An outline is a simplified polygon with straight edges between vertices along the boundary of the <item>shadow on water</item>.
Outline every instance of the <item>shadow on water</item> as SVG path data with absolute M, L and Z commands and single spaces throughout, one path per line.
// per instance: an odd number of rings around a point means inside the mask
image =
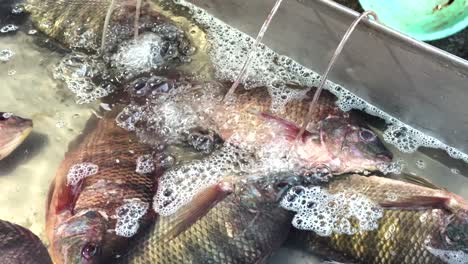
M 26 163 L 31 159 L 41 152 L 42 149 L 47 145 L 49 141 L 48 136 L 37 132 L 32 132 L 30 136 L 12 153 L 4 159 L 0 161 L 0 177 L 8 175 L 13 171 L 20 165 Z
M 0 3 L 0 28 L 4 26 L 9 24 L 20 25 L 24 24 L 27 20 L 28 19 L 28 15 L 24 12 L 19 12 L 20 9 L 16 9 L 15 7 L 17 7 L 25 1 L 21 0 L 1 0 Z M 13 34 L 16 32 L 12 31 L 14 32 L 10 32 L 8 33 Z

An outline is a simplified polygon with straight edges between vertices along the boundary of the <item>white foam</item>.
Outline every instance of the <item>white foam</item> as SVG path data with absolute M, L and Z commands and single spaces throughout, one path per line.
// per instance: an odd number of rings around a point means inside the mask
M 144 202 L 137 198 L 134 199 L 128 199 L 124 200 L 124 204 L 116 209 L 116 214 L 117 220 L 115 230 L 116 234 L 120 236 L 127 237 L 131 237 L 135 235 L 138 231 L 140 225 L 139 220 L 148 212 L 149 204 Z
M 12 115 L 13 117 L 13 113 L 9 112 L 6 112 L 2 114 L 3 118 L 7 119 L 11 117 Z
M 343 234 L 352 235 L 358 232 L 374 230 L 378 227 L 378 221 L 383 215 L 383 209 L 363 195 L 358 193 L 348 192 L 347 191 L 334 194 L 331 194 L 326 190 L 318 186 L 306 188 L 299 186 L 290 189 L 280 203 L 283 208 L 293 211 L 297 213 L 292 222 L 293 226 L 299 229 L 313 231 L 321 236 L 329 236 L 333 234 Z
M 152 155 L 148 155 L 145 155 L 138 157 L 137 161 L 136 172 L 140 174 L 143 174 L 152 173 L 155 169 L 154 163 Z
M 248 153 L 244 153 L 239 148 L 228 145 L 202 160 L 197 160 L 188 164 L 184 164 L 176 168 L 165 173 L 160 179 L 157 192 L 154 198 L 153 206 L 155 211 L 159 214 L 165 216 L 173 214 L 181 207 L 190 201 L 200 191 L 216 183 L 224 177 L 229 176 L 235 176 L 247 171 L 252 164 L 248 163 L 252 160 Z
M 146 33 L 136 40 L 129 40 L 121 44 L 116 54 L 114 54 L 112 58 L 113 64 L 119 71 L 136 74 L 153 70 L 158 68 L 164 63 L 164 59 L 161 53 L 164 40 L 159 36 L 153 33 Z
M 68 174 L 67 175 L 67 185 L 71 185 L 73 186 L 77 184 L 83 179 L 90 176 L 97 174 L 99 170 L 98 166 L 92 163 L 84 162 L 86 163 L 81 163 L 73 165 L 69 170 Z
M 392 173 L 397 174 L 401 174 L 406 164 L 403 160 L 399 159 L 392 162 L 379 165 L 378 168 L 382 173 L 387 174 Z
M 4 50 L 0 50 L 0 62 L 7 62 L 11 60 L 11 59 L 15 54 L 12 50 L 8 49 L 2 49 Z
M 188 8 L 193 16 L 193 19 L 205 29 L 210 43 L 210 57 L 216 69 L 217 79 L 234 81 L 238 75 L 249 51 L 254 43 L 254 39 L 243 33 L 227 25 L 218 19 L 212 16 L 202 9 L 184 0 L 173 1 Z M 468 162 L 468 155 L 455 148 L 448 146 L 436 138 L 426 135 L 412 127 L 405 124 L 342 87 L 327 80 L 325 88 L 338 97 L 337 105 L 345 112 L 355 108 L 383 119 L 390 125 L 384 134 L 384 140 L 394 145 L 403 152 L 412 152 L 421 147 L 440 148 L 448 152 L 451 157 Z M 246 88 L 265 86 L 271 89 L 282 86 L 286 83 L 297 83 L 306 87 L 318 85 L 320 75 L 306 68 L 289 58 L 277 54 L 267 47 L 260 45 L 246 75 L 245 84 Z M 273 107 L 273 111 L 289 100 L 293 100 L 294 95 L 280 100 L 275 97 L 273 101 L 282 103 Z
M 102 86 L 98 86 L 93 82 L 93 78 L 100 76 L 106 76 L 108 73 L 105 65 L 98 59 L 79 53 L 74 53 L 64 57 L 53 71 L 53 78 L 64 81 L 67 88 L 76 95 L 78 104 L 83 104 L 90 103 L 98 99 L 109 95 L 114 89 L 113 85 L 106 84 Z
M 6 33 L 10 32 L 17 31 L 19 27 L 13 24 L 8 24 L 6 25 L 1 28 L 0 29 L 0 33 Z
M 464 264 L 468 263 L 468 253 L 465 252 L 461 250 L 448 250 L 438 249 L 427 246 L 426 247 L 429 252 L 438 257 L 444 262 L 448 264 Z

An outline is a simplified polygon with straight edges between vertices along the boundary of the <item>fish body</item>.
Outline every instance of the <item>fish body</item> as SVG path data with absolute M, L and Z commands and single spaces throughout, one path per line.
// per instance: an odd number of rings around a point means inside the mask
M 384 209 L 383 216 L 379 221 L 377 229 L 370 231 L 362 231 L 353 235 L 335 234 L 328 237 L 321 237 L 312 232 L 298 231 L 292 236 L 300 246 L 327 258 L 335 258 L 341 261 L 348 261 L 362 263 L 468 263 L 468 241 L 467 237 L 468 217 L 467 204 L 465 200 L 445 190 L 438 190 L 409 183 L 380 177 L 366 177 L 354 175 L 349 177 L 332 181 L 326 188 L 330 193 L 353 192 L 365 195 L 372 201 L 382 205 Z
M 0 160 L 2 160 L 13 152 L 28 136 L 31 133 L 33 126 L 32 120 L 19 117 L 13 115 L 9 113 L 0 112 Z
M 200 146 L 199 142 L 209 141 L 214 138 L 211 134 L 217 135 L 223 143 L 206 158 L 176 166 L 165 172 L 159 180 L 158 190 L 154 200 L 154 208 L 158 214 L 167 215 L 174 213 L 177 208 L 190 200 L 192 195 L 218 181 L 228 171 L 239 176 L 252 174 L 252 170 L 261 175 L 266 175 L 271 171 L 280 172 L 293 170 L 300 174 L 325 179 L 330 176 L 350 172 L 374 171 L 391 160 L 391 154 L 373 132 L 355 118 L 344 113 L 334 104 L 334 96 L 325 92 L 319 101 L 313 120 L 317 125 L 306 132 L 301 139 L 296 140 L 303 120 L 308 111 L 309 96 L 305 95 L 284 105 L 284 110 L 274 114 L 268 113 L 272 103 L 268 90 L 260 88 L 251 90 L 238 89 L 232 101 L 222 102 L 229 86 L 215 83 L 194 84 L 181 82 L 174 84 L 174 88 L 153 94 L 147 91 L 150 97 L 143 96 L 144 100 L 139 100 L 140 96 L 117 117 L 119 125 L 135 132 L 145 141 L 165 141 L 169 143 L 187 143 L 187 138 L 197 138 L 196 146 Z M 126 89 L 145 87 L 149 85 L 137 83 Z M 193 136 L 193 130 L 206 131 Z M 160 84 L 153 87 L 159 90 Z
M 111 8 L 111 0 L 62 0 L 58 1 L 52 0 L 28 0 L 26 3 L 26 10 L 31 14 L 31 18 L 37 28 L 43 32 L 48 36 L 71 48 L 75 47 L 92 51 L 96 51 L 100 48 L 106 16 L 110 12 L 109 23 L 108 27 L 110 39 L 105 43 L 113 46 L 114 42 L 120 42 L 131 37 L 134 32 L 134 23 L 136 12 L 137 0 L 132 0 L 114 1 L 114 6 Z M 143 1 L 140 17 L 141 19 L 139 26 L 165 21 L 164 17 L 147 7 L 147 2 Z
M 288 235 L 290 227 L 291 214 L 277 205 L 276 200 L 276 191 L 273 186 L 268 187 L 257 184 L 247 184 L 243 186 L 235 186 L 235 191 L 218 203 L 205 215 L 173 239 L 165 240 L 163 235 L 171 226 L 170 218 L 160 217 L 148 232 L 144 234 L 133 243 L 128 255 L 123 257 L 122 263 L 135 264 L 148 264 L 217 263 L 230 264 L 239 263 L 264 263 L 267 258 L 278 249 Z
M 0 263 L 5 264 L 53 264 L 46 248 L 38 237 L 29 230 L 23 227 L 6 221 L 0 220 Z
M 128 242 L 128 238 L 135 234 L 141 228 L 151 222 L 150 206 L 153 189 L 155 174 L 158 170 L 137 173 L 137 161 L 141 156 L 152 155 L 152 149 L 145 145 L 139 143 L 126 131 L 116 126 L 114 118 L 110 114 L 101 119 L 93 118 L 89 121 L 83 134 L 71 146 L 59 168 L 50 189 L 47 207 L 46 232 L 51 246 L 50 250 L 54 263 L 107 263 L 120 254 Z
M 272 98 L 267 89 L 259 88 L 250 90 L 238 89 L 232 101 L 226 102 L 222 101 L 229 87 L 224 84 L 213 83 L 194 85 L 183 83 L 164 95 L 156 94 L 155 98 L 144 105 L 135 105 L 127 107 L 119 116 L 120 123 L 128 127 L 128 121 L 132 120 L 131 126 L 144 140 L 151 141 L 153 137 L 174 140 L 185 139 L 193 128 L 199 128 L 206 131 L 213 131 L 225 142 L 250 150 L 260 156 L 268 155 L 271 149 L 276 149 L 275 156 L 288 155 L 298 161 L 306 169 L 325 163 L 336 175 L 349 172 L 376 171 L 381 165 L 390 161 L 392 156 L 379 139 L 370 129 L 355 117 L 341 111 L 335 104 L 335 97 L 329 93 L 324 92 L 318 103 L 312 120 L 315 124 L 300 140 L 296 139 L 308 110 L 311 90 L 309 94 L 305 94 L 306 89 L 290 90 L 291 94 L 300 90 L 305 95 L 284 103 L 282 110 L 271 114 Z

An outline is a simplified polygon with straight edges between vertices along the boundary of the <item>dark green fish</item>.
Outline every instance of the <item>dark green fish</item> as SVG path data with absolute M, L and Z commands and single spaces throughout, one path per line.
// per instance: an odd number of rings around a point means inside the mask
M 135 264 L 148 264 L 217 263 L 221 264 L 264 263 L 267 258 L 279 248 L 289 233 L 291 217 L 290 213 L 279 207 L 276 201 L 278 193 L 281 189 L 280 185 L 272 184 L 271 179 L 262 183 L 249 183 L 242 185 L 232 185 L 227 181 L 211 186 L 196 196 L 191 204 L 177 212 L 176 217 L 182 221 L 174 221 L 174 217 L 160 217 L 152 228 L 140 238 L 133 242 L 129 254 L 122 259 L 122 263 Z M 187 226 L 187 221 L 194 224 Z M 205 214 L 199 210 L 209 211 Z
M 310 251 L 329 259 L 355 263 L 425 263 L 468 263 L 468 202 L 459 196 L 444 190 L 436 189 L 423 180 L 418 180 L 419 184 L 415 184 L 381 177 L 366 177 L 355 175 L 336 179 L 325 187 L 330 193 L 351 192 L 362 194 L 366 196 L 371 200 L 381 205 L 384 209 L 383 217 L 378 221 L 378 228 L 372 231 L 362 231 L 354 235 L 336 234 L 329 237 L 321 237 L 312 232 L 303 231 L 295 232 L 292 237 L 296 236 L 298 244 Z

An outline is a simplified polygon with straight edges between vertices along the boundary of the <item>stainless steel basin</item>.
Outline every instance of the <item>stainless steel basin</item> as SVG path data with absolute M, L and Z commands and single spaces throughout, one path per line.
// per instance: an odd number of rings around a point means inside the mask
M 410 38 L 375 22 L 365 22 L 360 25 L 347 44 L 342 55 L 330 75 L 330 80 L 347 88 L 362 98 L 417 129 L 467 153 L 468 149 L 468 112 L 468 62 L 434 47 Z M 328 0 L 286 0 L 280 8 L 263 42 L 277 52 L 288 56 L 318 73 L 323 73 L 329 60 L 341 37 L 357 15 L 354 11 Z M 227 23 L 254 37 L 276 0 L 189 0 Z

